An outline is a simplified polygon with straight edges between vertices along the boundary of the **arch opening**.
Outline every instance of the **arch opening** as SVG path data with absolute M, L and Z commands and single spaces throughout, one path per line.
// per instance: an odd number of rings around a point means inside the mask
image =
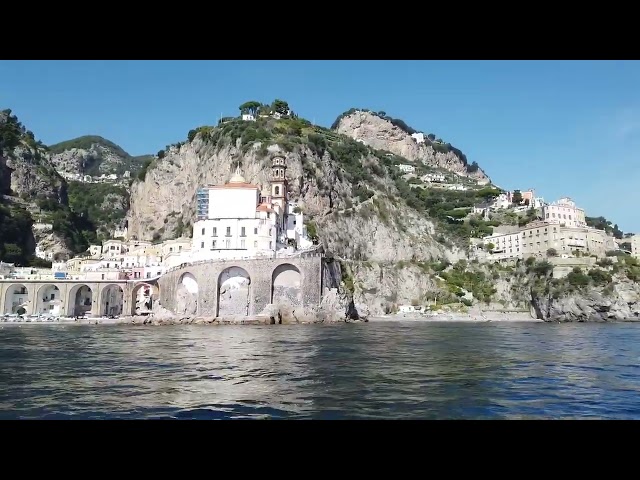
M 63 312 L 64 302 L 61 296 L 60 290 L 56 285 L 48 284 L 41 287 L 38 291 L 36 298 L 36 307 L 35 314 L 40 315 L 60 316 Z
M 302 306 L 302 276 L 300 270 L 295 266 L 291 264 L 281 264 L 275 268 L 272 274 L 271 299 L 271 304 L 286 304 L 294 306 Z
M 5 296 L 3 308 L 3 314 L 14 314 L 23 315 L 27 313 L 29 303 L 29 292 L 25 285 L 21 284 L 11 284 L 7 290 Z
M 109 285 L 102 290 L 101 298 L 100 311 L 100 316 L 114 317 L 122 315 L 124 308 L 124 292 L 121 286 L 117 285 Z
M 81 285 L 77 285 L 72 288 L 69 294 L 69 298 L 68 305 L 69 305 L 68 312 L 70 316 L 81 317 L 91 313 L 93 305 L 93 290 L 87 285 L 83 284 Z
M 199 285 L 194 275 L 190 273 L 184 273 L 180 278 L 176 291 L 175 308 L 178 313 L 183 314 L 192 315 L 197 313 L 198 309 Z
M 218 278 L 217 316 L 249 316 L 251 293 L 251 278 L 248 272 L 242 267 L 229 267 L 222 271 Z
M 154 305 L 158 300 L 160 292 L 158 284 L 140 283 L 133 288 L 132 293 L 130 315 L 147 315 L 151 313 Z

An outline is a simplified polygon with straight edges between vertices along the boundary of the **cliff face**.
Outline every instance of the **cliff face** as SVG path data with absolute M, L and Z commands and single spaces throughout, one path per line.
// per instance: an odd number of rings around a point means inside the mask
M 0 112 L 0 171 L 2 178 L 0 187 L 5 196 L 3 201 L 10 211 L 18 209 L 32 220 L 48 223 L 52 212 L 64 210 L 67 206 L 67 183 L 57 172 L 51 163 L 46 149 L 42 143 L 35 140 L 34 134 L 26 129 L 8 109 Z M 50 247 L 53 254 L 64 257 L 70 256 L 71 250 L 61 232 L 55 230 L 46 234 L 34 229 L 32 239 L 35 235 L 35 243 L 29 242 L 20 246 L 23 251 L 21 256 L 16 257 L 16 261 L 23 262 L 32 254 L 35 246 L 42 248 Z
M 531 303 L 538 317 L 546 321 L 575 322 L 640 321 L 640 283 L 632 281 L 621 275 L 617 275 L 609 289 L 592 287 L 557 298 L 550 295 L 533 295 Z
M 279 152 L 286 157 L 290 200 L 298 202 L 304 213 L 316 226 L 320 240 L 326 250 L 340 257 L 376 261 L 393 261 L 403 259 L 440 257 L 455 254 L 446 250 L 431 237 L 434 227 L 428 220 L 407 207 L 398 199 L 378 191 L 369 199 L 361 203 L 353 200 L 353 185 L 339 172 L 340 168 L 326 150 L 322 156 L 302 144 L 289 154 L 273 144 L 269 153 Z M 164 158 L 155 162 L 147 172 L 144 181 L 134 183 L 131 188 L 131 205 L 127 219 L 130 236 L 146 240 L 172 238 L 179 233 L 190 233 L 195 216 L 195 195 L 200 185 L 223 183 L 228 180 L 236 162 L 241 162 L 243 174 L 248 181 L 267 188 L 271 162 L 269 155 L 265 155 L 259 143 L 248 149 L 239 144 L 219 146 L 198 136 L 191 142 L 169 150 Z M 392 188 L 392 183 L 386 179 L 386 187 Z
M 148 156 L 133 157 L 116 144 L 99 136 L 83 136 L 51 146 L 49 148 L 52 163 L 60 174 L 73 174 L 97 176 L 104 174 L 115 174 L 120 176 L 129 170 L 132 176 L 136 174 Z
M 356 111 L 344 116 L 339 121 L 335 131 L 357 140 L 361 140 L 367 145 L 380 150 L 386 150 L 409 160 L 421 162 L 428 166 L 442 168 L 463 176 L 467 176 L 483 182 L 488 182 L 489 178 L 480 168 L 470 172 L 465 159 L 460 158 L 454 151 L 444 152 L 435 150 L 440 147 L 427 144 L 419 144 L 406 132 L 389 121 L 373 113 L 364 111 Z

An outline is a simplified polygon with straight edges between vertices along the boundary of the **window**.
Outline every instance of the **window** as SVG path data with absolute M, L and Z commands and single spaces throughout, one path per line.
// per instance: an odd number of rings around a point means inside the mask
M 275 195 L 279 195 L 280 193 L 280 188 L 279 186 L 275 186 Z
M 217 227 L 213 227 L 213 231 L 212 236 L 215 236 L 213 237 L 217 236 Z
M 218 241 L 214 240 L 212 242 L 212 248 L 215 249 L 217 244 L 217 242 Z
M 205 235 L 205 228 L 202 228 L 201 230 L 201 234 L 204 235 Z
M 204 249 L 204 242 L 201 242 L 201 248 Z
M 169 250 L 171 253 L 173 250 L 173 249 L 171 246 Z
M 269 244 L 269 248 L 271 251 L 272 247 L 272 241 L 270 241 Z
M 230 227 L 226 227 L 226 236 L 231 236 L 231 229 Z
M 242 249 L 246 248 L 245 244 L 245 240 L 243 238 L 241 241 L 241 245 L 240 245 Z
M 257 248 L 258 246 L 258 242 L 256 241 L 254 241 L 254 248 Z
M 257 235 L 258 233 L 258 228 L 254 228 L 254 235 Z
M 241 232 L 240 236 L 243 237 L 245 237 L 246 236 L 245 227 L 241 227 Z
M 105 276 L 105 274 L 102 274 L 102 280 L 104 280 Z
M 225 246 L 227 249 L 230 248 L 230 240 L 227 239 L 225 242 Z
M 182 249 L 182 246 L 179 246 L 179 251 L 183 250 Z
M 146 278 L 151 278 L 151 272 L 147 272 L 146 274 Z
M 272 228 L 269 228 L 269 233 L 268 233 L 270 237 L 272 234 Z

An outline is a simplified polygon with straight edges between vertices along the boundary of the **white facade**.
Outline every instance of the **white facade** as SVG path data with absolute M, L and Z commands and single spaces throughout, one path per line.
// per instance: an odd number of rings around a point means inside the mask
M 445 176 L 444 174 L 436 173 L 431 173 L 427 174 L 422 177 L 422 181 L 429 182 L 444 183 L 445 181 Z
M 415 168 L 413 165 L 403 164 L 399 164 L 395 166 L 406 173 L 413 173 L 415 172 Z
M 127 252 L 127 247 L 126 243 L 120 240 L 115 240 L 106 240 L 103 244 L 102 252 L 104 256 L 119 256 Z
M 498 234 L 485 237 L 483 239 L 485 246 L 491 242 L 494 246 L 492 252 L 489 257 L 490 260 L 500 260 L 516 258 L 522 256 L 522 251 L 520 243 L 520 232 L 513 232 L 515 233 Z
M 545 202 L 543 198 L 541 197 L 534 197 L 531 202 L 530 206 L 535 209 L 540 209 L 544 207 L 545 206 Z
M 546 205 L 542 209 L 542 217 L 544 221 L 551 223 L 564 225 L 568 227 L 586 227 L 585 213 L 583 209 L 577 207 L 575 203 L 569 197 L 564 197 L 556 202 Z
M 631 254 L 636 258 L 640 259 L 640 235 L 636 234 L 630 238 L 631 248 Z
M 415 133 L 410 136 L 419 144 L 423 143 L 425 142 L 424 137 L 424 133 L 420 132 L 419 133 Z
M 245 113 L 246 114 L 242 114 L 242 120 L 245 121 L 256 121 L 256 120 L 255 116 L 251 114 Z
M 297 208 L 297 204 L 293 203 L 289 203 L 287 206 L 286 227 L 286 235 L 287 239 L 294 240 L 297 247 L 303 249 L 311 247 L 313 245 L 312 241 L 308 238 L 306 226 L 304 224 L 304 216 L 301 211 L 295 212 Z
M 171 263 L 187 261 L 196 261 L 217 258 L 253 257 L 262 253 L 276 252 L 280 220 L 278 213 L 279 207 L 268 203 L 260 203 L 260 190 L 257 185 L 250 184 L 243 178 L 238 169 L 228 183 L 218 186 L 208 187 L 209 199 L 208 218 L 195 222 L 190 252 L 185 252 L 181 259 L 172 258 Z

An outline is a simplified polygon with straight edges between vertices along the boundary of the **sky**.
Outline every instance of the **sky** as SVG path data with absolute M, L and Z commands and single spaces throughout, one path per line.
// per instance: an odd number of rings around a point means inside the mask
M 185 140 L 189 130 L 202 125 L 215 125 L 220 116 L 239 115 L 238 106 L 249 99 L 269 103 L 276 98 L 284 99 L 298 115 L 328 128 L 339 114 L 353 107 L 381 110 L 420 131 L 433 133 L 463 151 L 470 162 L 477 161 L 494 183 L 505 189 L 533 189 L 548 202 L 568 195 L 591 216 L 605 216 L 626 232 L 640 232 L 640 165 L 637 152 L 640 146 L 640 61 L 209 61 L 77 61 L 0 61 L 0 109 L 9 108 L 36 137 L 49 145 L 83 135 L 100 135 L 121 146 L 132 155 L 154 153 L 172 143 Z

